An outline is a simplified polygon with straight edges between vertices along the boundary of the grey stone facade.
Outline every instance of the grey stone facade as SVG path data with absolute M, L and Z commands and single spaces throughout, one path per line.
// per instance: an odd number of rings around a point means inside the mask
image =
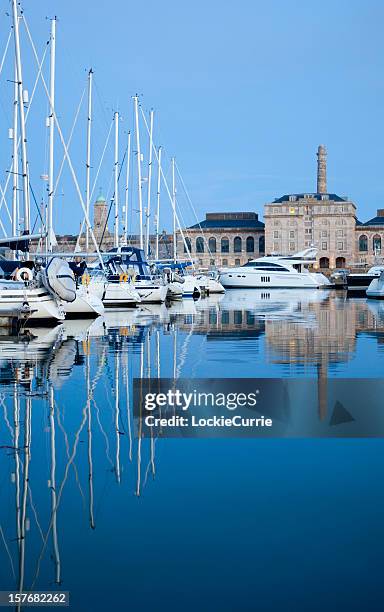
M 177 259 L 189 259 L 188 250 L 194 261 L 201 267 L 213 267 L 241 265 L 264 254 L 264 225 L 258 218 L 257 212 L 237 212 L 235 213 L 207 213 L 204 221 L 182 231 L 188 245 L 188 249 L 185 246 L 180 231 L 177 235 Z

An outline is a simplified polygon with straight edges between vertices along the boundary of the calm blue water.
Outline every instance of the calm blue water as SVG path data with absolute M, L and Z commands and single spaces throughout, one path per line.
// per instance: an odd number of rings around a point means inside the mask
M 0 334 L 0 590 L 18 589 L 21 581 L 24 589 L 71 591 L 71 610 L 191 611 L 381 610 L 384 515 L 383 470 L 384 443 L 380 440 L 329 439 L 295 440 L 178 439 L 138 440 L 134 434 L 131 399 L 133 376 L 194 377 L 315 377 L 319 371 L 330 377 L 383 377 L 384 365 L 384 304 L 355 299 L 350 301 L 335 293 L 231 292 L 222 297 L 164 307 L 149 307 L 129 313 L 111 313 L 96 322 L 69 322 L 52 330 L 31 330 L 32 335 L 19 340 Z

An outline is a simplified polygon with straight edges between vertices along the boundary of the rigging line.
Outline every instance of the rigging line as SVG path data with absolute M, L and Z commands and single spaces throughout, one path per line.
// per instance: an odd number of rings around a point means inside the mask
M 15 570 L 14 571 L 14 566 L 11 554 L 5 538 L 3 530 L 1 524 L 0 527 L 0 534 L 3 541 L 4 546 L 10 561 L 12 572 L 14 579 L 16 579 Z
M 99 248 L 100 248 L 103 240 L 112 208 L 113 205 L 115 200 L 115 192 L 113 192 L 113 195 L 111 199 L 109 208 L 102 234 L 99 244 Z M 120 167 L 118 175 L 117 182 L 119 182 L 124 163 L 127 152 L 127 147 L 126 147 Z
M 0 65 L 0 76 L 2 71 L 6 57 L 10 41 L 12 33 L 12 27 L 9 32 L 8 38 L 6 44 L 2 59 Z
M 104 147 L 102 154 L 96 174 L 90 195 L 90 201 L 92 201 L 93 196 L 94 192 L 98 179 L 98 178 L 104 158 L 106 150 L 108 145 L 111 132 L 114 121 L 112 120 L 109 128 L 105 142 Z M 75 253 L 79 249 L 80 245 L 80 241 L 84 230 L 85 218 L 83 218 L 81 225 L 80 230 L 77 241 L 75 247 Z
M 86 85 L 83 90 L 77 110 L 74 119 L 69 136 L 67 143 L 67 149 L 69 150 L 76 125 L 86 90 Z M 56 184 L 54 188 L 53 195 L 55 197 L 59 184 L 59 183 L 64 166 L 65 162 L 65 154 L 62 159 L 58 174 L 57 175 Z
M 46 44 L 44 52 L 41 59 L 38 63 L 39 68 L 36 77 L 28 106 L 25 116 L 25 122 L 27 122 L 29 114 L 34 97 L 36 90 L 38 82 L 42 73 L 42 69 L 45 59 L 49 44 L 49 40 Z M 12 173 L 12 169 L 13 163 L 12 163 L 8 171 L 8 175 L 5 183 L 4 192 L 2 189 L 0 205 L 0 211 L 4 202 L 7 207 L 5 200 L 5 194 L 7 191 L 10 178 Z M 19 134 L 17 145 L 17 150 L 19 150 L 21 140 L 21 136 Z
M 182 176 L 178 166 L 177 162 L 175 162 L 176 169 L 182 185 L 185 194 L 190 205 L 196 220 L 198 224 L 199 228 L 202 233 L 203 239 L 205 243 L 207 248 L 208 253 L 212 258 L 212 253 L 209 247 L 209 243 L 206 239 L 205 234 L 201 225 L 201 223 L 199 220 L 194 206 L 188 192 Z
M 42 74 L 41 78 L 46 95 L 50 102 L 50 105 L 52 109 L 52 116 L 55 122 L 56 126 L 64 151 L 72 177 L 82 210 L 86 219 L 86 222 L 89 229 L 91 238 L 96 250 L 96 252 L 100 262 L 101 268 L 104 269 L 104 262 L 98 247 L 97 241 L 91 226 L 80 187 L 78 182 L 76 173 L 73 166 L 63 135 L 54 105 L 52 102 L 46 82 Z M 23 20 L 36 62 L 38 63 L 38 58 L 35 45 L 32 38 L 25 16 L 23 14 Z
M 191 253 L 188 245 L 185 239 L 184 233 L 180 223 L 179 217 L 176 210 L 176 206 L 174 204 L 173 198 L 168 186 L 162 167 L 160 167 L 160 170 L 167 193 L 170 200 L 172 209 L 174 213 L 177 223 L 179 227 L 180 234 L 182 238 L 185 249 L 191 260 L 192 267 L 195 268 Z M 140 105 L 141 113 L 148 133 L 149 135 L 149 129 L 147 121 L 142 109 Z M 154 143 L 153 144 L 153 151 L 158 164 L 159 159 L 158 152 Z

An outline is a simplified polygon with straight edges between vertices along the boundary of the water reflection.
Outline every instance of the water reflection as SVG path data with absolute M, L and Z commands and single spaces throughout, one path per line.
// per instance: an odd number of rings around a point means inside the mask
M 324 420 L 327 409 L 327 380 L 330 375 L 357 375 L 350 368 L 356 361 L 361 377 L 372 375 L 372 364 L 376 364 L 378 372 L 383 367 L 384 303 L 347 298 L 340 293 L 317 291 L 285 292 L 237 291 L 195 302 L 187 301 L 167 305 L 147 306 L 130 312 L 110 312 L 94 321 L 69 321 L 53 329 L 26 329 L 17 338 L 1 332 L 0 386 L 1 400 L 0 436 L 0 459 L 3 484 L 0 490 L 0 589 L 43 589 L 62 584 L 70 591 L 71 570 L 69 561 L 73 539 L 80 538 L 78 545 L 88 546 L 84 533 L 84 516 L 90 532 L 97 532 L 99 520 L 105 529 L 105 520 L 124 519 L 113 503 L 116 487 L 122 489 L 135 500 L 143 495 L 159 471 L 156 438 L 145 440 L 135 434 L 131 399 L 132 377 L 183 377 L 316 375 L 318 380 L 319 410 L 316 419 Z

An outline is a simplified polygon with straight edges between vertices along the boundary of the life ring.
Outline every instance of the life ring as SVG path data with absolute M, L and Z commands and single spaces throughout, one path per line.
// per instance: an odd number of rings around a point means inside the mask
M 20 267 L 22 268 L 18 268 L 15 272 L 15 277 L 17 281 L 28 282 L 32 280 L 33 278 L 33 274 L 31 270 L 29 268 L 25 267 Z
M 119 281 L 122 282 L 127 282 L 129 277 L 127 273 L 121 273 L 119 277 Z
M 87 273 L 83 273 L 81 280 L 83 285 L 87 285 L 87 287 L 90 283 L 90 279 L 91 281 L 90 275 Z

